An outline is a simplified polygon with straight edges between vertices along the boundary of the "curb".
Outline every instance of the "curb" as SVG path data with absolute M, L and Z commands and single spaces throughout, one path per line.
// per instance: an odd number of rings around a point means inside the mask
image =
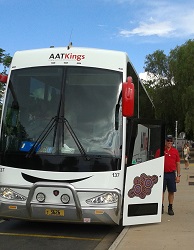
M 129 225 L 128 227 L 124 227 L 124 228 L 116 239 L 113 243 L 109 248 L 108 250 L 115 250 L 119 244 L 125 236 L 129 229 Z

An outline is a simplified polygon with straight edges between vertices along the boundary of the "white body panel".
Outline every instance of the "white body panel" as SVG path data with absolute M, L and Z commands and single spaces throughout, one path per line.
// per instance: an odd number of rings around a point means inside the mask
M 19 185 L 19 186 L 23 185 L 27 187 L 31 187 L 32 185 L 27 181 L 25 181 L 21 174 L 25 174 L 37 178 L 44 180 L 66 181 L 74 181 L 74 186 L 77 188 L 87 188 L 85 187 L 94 188 L 113 188 L 117 187 L 118 189 L 122 189 L 122 181 L 123 177 L 121 171 L 116 171 L 94 172 L 68 172 L 60 173 L 62 172 L 42 171 L 34 170 L 20 169 L 3 166 L 0 166 L 1 171 L 0 172 L 0 184 L 9 185 L 10 183 L 13 185 Z M 79 179 L 86 179 L 78 182 L 75 181 Z M 113 176 L 115 175 L 116 177 Z
M 127 168 L 126 181 L 124 199 L 123 226 L 130 225 L 161 222 L 162 192 L 163 182 L 163 178 L 164 156 L 156 159 L 135 165 Z M 128 216 L 130 207 L 130 205 L 134 205 L 138 204 L 140 206 L 144 204 L 152 204 L 157 203 L 157 210 L 155 215 Z M 154 176 L 153 175 L 157 176 L 157 182 L 149 178 Z M 142 182 L 142 173 L 146 177 Z M 146 194 L 146 189 L 148 190 L 149 194 Z M 139 178 L 139 181 L 136 179 Z
M 77 48 L 72 47 L 69 51 L 64 46 L 60 48 L 52 48 L 35 50 L 21 51 L 16 52 L 12 60 L 11 69 L 15 69 L 31 67 L 55 65 L 69 65 L 93 67 L 101 68 L 120 71 L 124 72 L 124 76 L 126 72 L 126 65 L 128 60 L 129 60 L 126 53 L 118 51 L 112 51 L 95 49 Z

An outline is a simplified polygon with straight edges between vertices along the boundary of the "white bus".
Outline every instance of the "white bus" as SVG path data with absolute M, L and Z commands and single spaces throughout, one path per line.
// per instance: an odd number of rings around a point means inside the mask
M 67 47 L 53 48 L 15 52 L 7 79 L 7 86 L 1 121 L 0 154 L 0 218 L 80 223 L 112 224 L 128 225 L 161 222 L 161 211 L 163 176 L 163 156 L 154 160 L 155 149 L 164 147 L 164 127 L 162 123 L 154 119 L 154 108 L 126 53 L 122 52 L 96 49 Z M 1 79 L 6 78 L 2 74 Z

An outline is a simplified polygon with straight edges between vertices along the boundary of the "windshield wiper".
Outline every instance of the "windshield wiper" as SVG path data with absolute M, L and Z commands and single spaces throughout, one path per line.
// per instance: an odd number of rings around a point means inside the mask
M 30 158 L 36 151 L 38 147 L 42 144 L 53 129 L 54 128 L 55 128 L 53 142 L 53 148 L 55 143 L 56 137 L 56 131 L 59 123 L 65 124 L 65 125 L 67 129 L 71 135 L 79 150 L 82 156 L 84 156 L 86 160 L 90 160 L 83 146 L 73 130 L 70 124 L 66 118 L 62 117 L 55 116 L 54 118 L 53 116 L 45 128 L 39 136 L 31 148 L 26 156 L 28 158 Z
M 74 141 L 76 144 L 81 154 L 82 155 L 84 156 L 86 160 L 90 160 L 90 159 L 87 154 L 83 146 L 78 138 L 75 133 L 67 119 L 63 117 L 61 117 L 61 118 L 63 122 L 66 126 L 66 127 L 74 140 Z

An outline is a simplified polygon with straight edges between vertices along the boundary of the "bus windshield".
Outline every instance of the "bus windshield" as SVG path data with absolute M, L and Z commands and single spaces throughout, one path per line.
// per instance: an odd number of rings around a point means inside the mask
M 115 129 L 115 108 L 118 103 L 121 90 L 122 78 L 122 73 L 115 71 L 88 67 L 64 66 L 47 66 L 45 67 L 37 67 L 12 70 L 9 83 L 3 118 L 1 140 L 1 151 L 15 152 L 28 154 L 35 142 L 37 145 L 33 148 L 34 154 L 61 154 L 63 155 L 82 154 L 81 147 L 87 155 L 95 154 L 106 155 L 111 155 L 117 157 L 121 156 L 120 148 L 121 142 L 121 129 Z M 46 129 L 54 118 L 53 123 L 49 130 Z M 66 120 L 69 125 L 71 129 L 67 127 Z M 122 120 L 118 123 L 122 126 Z M 42 135 L 43 139 L 39 139 Z M 76 141 L 75 135 L 78 141 Z

